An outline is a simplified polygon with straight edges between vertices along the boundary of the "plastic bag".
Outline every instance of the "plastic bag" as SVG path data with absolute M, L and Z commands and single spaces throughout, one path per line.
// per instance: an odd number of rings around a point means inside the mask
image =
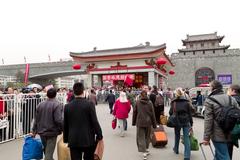
M 112 121 L 112 129 L 115 129 L 117 125 L 117 119 L 115 117 Z
M 190 135 L 189 139 L 190 137 L 190 143 L 191 151 L 198 151 L 199 149 L 199 144 L 197 138 L 192 135 Z
M 42 159 L 43 157 L 43 146 L 40 139 L 38 138 L 34 138 L 30 136 L 26 136 L 24 139 L 25 142 L 24 143 L 22 153 L 22 159 L 25 160 L 38 159 Z
M 64 143 L 63 140 L 63 136 L 62 136 L 57 143 L 57 150 L 58 160 L 71 160 L 70 151 L 69 146 L 68 148 L 68 144 Z
M 191 134 L 190 136 L 189 134 L 189 138 L 191 151 L 198 151 L 199 149 L 199 144 L 197 138 L 192 135 L 194 134 Z M 185 137 L 181 136 L 181 143 L 184 144 L 184 138 Z

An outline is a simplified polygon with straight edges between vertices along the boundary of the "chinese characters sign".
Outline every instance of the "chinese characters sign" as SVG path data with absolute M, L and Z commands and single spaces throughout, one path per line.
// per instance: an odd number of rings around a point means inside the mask
M 217 76 L 219 82 L 220 81 L 223 85 L 227 85 L 232 84 L 232 75 L 228 74 L 222 74 Z
M 121 80 L 125 80 L 125 77 L 128 75 L 130 79 L 131 78 L 133 81 L 135 78 L 134 74 L 111 74 L 113 75 L 102 75 L 102 80 L 105 81 Z

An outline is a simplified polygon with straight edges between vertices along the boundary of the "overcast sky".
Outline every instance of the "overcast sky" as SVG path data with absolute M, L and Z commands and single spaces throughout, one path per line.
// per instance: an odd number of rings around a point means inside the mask
M 240 11 L 240 1 L 236 0 L 117 0 L 19 0 L 2 0 L 0 3 L 0 64 L 2 64 L 2 58 L 6 64 L 24 63 L 24 55 L 28 63 L 37 62 L 47 62 L 49 54 L 52 61 L 57 61 L 63 58 L 70 58 L 69 51 L 80 52 L 92 50 L 95 46 L 99 49 L 105 49 L 136 46 L 135 45 L 148 41 L 153 45 L 158 45 L 166 42 L 168 54 L 175 52 L 182 47 L 181 39 L 185 39 L 187 34 L 200 34 L 218 32 L 218 35 L 225 35 L 225 39 L 222 42 L 223 45 L 231 44 L 231 48 L 240 48 L 240 23 L 239 19 Z

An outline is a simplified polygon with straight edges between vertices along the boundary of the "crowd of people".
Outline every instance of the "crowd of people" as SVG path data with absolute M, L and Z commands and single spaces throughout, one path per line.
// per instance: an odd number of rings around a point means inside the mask
M 98 121 L 97 115 L 95 107 L 98 103 L 103 103 L 107 102 L 109 106 L 109 113 L 113 115 L 117 120 L 120 137 L 125 137 L 128 126 L 127 120 L 129 116 L 130 111 L 133 110 L 132 125 L 136 127 L 136 139 L 138 151 L 142 153 L 143 159 L 146 160 L 150 154 L 149 145 L 151 141 L 151 135 L 154 129 L 161 124 L 160 116 L 164 115 L 165 108 L 169 105 L 169 116 L 176 115 L 178 122 L 174 127 L 175 136 L 173 150 L 174 154 L 179 154 L 180 131 L 182 130 L 183 134 L 184 152 L 184 160 L 191 160 L 191 149 L 189 135 L 193 134 L 193 120 L 192 116 L 196 110 L 193 102 L 187 89 L 177 88 L 173 91 L 169 88 L 165 91 L 159 89 L 155 86 L 150 87 L 146 85 L 142 86 L 141 90 L 134 90 L 127 88 L 120 91 L 105 89 L 107 90 L 84 89 L 83 83 L 74 83 L 73 90 L 66 90 L 50 88 L 46 92 L 47 99 L 43 101 L 37 101 L 33 105 L 34 109 L 29 110 L 22 115 L 25 120 L 23 127 L 24 133 L 31 133 L 33 137 L 37 134 L 40 135 L 44 148 L 45 160 L 53 160 L 53 154 L 56 144 L 57 136 L 63 133 L 63 141 L 69 144 L 71 159 L 76 160 L 82 159 L 82 154 L 85 160 L 93 160 L 96 143 L 103 140 L 103 136 L 101 127 Z M 234 109 L 235 113 L 240 113 L 240 85 L 231 85 L 226 93 L 224 93 L 222 84 L 219 81 L 215 80 L 210 83 L 211 94 L 204 98 L 198 90 L 197 96 L 197 105 L 205 105 L 204 130 L 204 134 L 202 144 L 209 145 L 211 140 L 215 148 L 215 160 L 228 160 L 232 159 L 233 151 L 233 147 L 238 145 L 238 140 L 240 133 L 238 129 L 233 138 L 233 127 L 225 131 L 219 122 L 219 116 L 225 106 Z M 11 107 L 7 103 L 5 108 L 0 106 L 0 119 L 7 117 L 10 121 L 10 128 L 13 127 L 14 117 L 11 113 Z M 62 93 L 66 93 L 67 97 L 67 104 L 60 103 L 56 98 L 57 92 Z M 231 126 L 239 126 L 239 117 L 235 117 L 237 121 L 231 121 Z M 40 95 L 37 89 L 34 89 L 29 92 L 35 92 L 35 99 L 40 98 Z M 9 95 L 14 94 L 13 89 L 9 87 L 6 91 Z M 34 118 L 32 129 L 24 127 L 27 123 L 29 126 Z M 2 135 L 0 130 L 0 137 L 3 138 L 7 135 Z M 226 112 L 226 118 L 230 113 Z M 30 117 L 27 121 L 25 117 Z M 27 113 L 32 115 L 30 116 L 25 114 Z

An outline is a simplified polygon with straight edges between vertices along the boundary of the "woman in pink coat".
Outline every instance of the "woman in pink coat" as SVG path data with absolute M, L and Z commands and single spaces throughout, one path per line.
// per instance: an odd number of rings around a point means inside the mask
M 128 100 L 125 92 L 121 92 L 119 97 L 116 101 L 114 105 L 113 115 L 117 118 L 119 129 L 120 127 L 120 136 L 123 137 L 125 136 L 125 130 L 127 122 L 128 115 L 131 109 L 131 105 L 129 100 Z

